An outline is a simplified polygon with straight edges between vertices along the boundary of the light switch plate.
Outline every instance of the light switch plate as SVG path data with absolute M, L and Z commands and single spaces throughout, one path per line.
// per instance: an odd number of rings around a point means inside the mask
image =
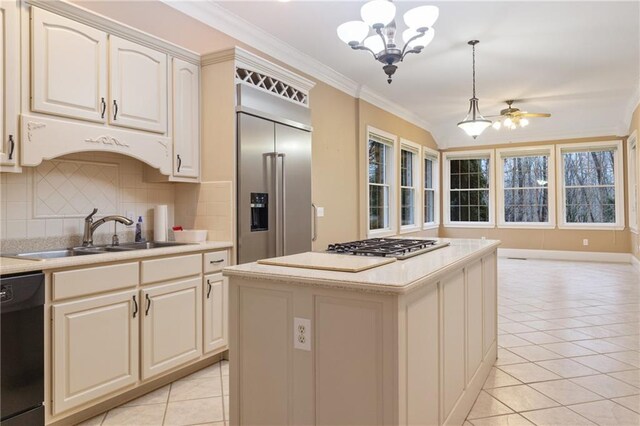
M 310 319 L 299 318 L 295 317 L 294 320 L 294 348 L 306 351 L 311 351 L 311 323 Z
M 324 217 L 324 207 L 317 207 L 317 217 Z

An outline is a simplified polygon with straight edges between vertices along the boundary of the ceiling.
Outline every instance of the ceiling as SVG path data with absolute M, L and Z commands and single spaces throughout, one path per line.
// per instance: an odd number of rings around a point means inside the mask
M 619 134 L 627 134 L 631 114 L 640 96 L 640 2 L 585 1 L 579 2 L 518 2 L 514 1 L 464 2 L 395 1 L 399 16 L 416 5 L 433 4 L 440 8 L 440 16 L 435 25 L 435 39 L 421 54 L 408 56 L 399 66 L 392 84 L 387 84 L 382 68 L 367 52 L 354 52 L 337 38 L 336 27 L 345 21 L 358 19 L 362 1 L 234 1 L 200 3 L 200 7 L 210 6 L 217 14 L 204 16 L 201 8 L 196 17 L 249 44 L 252 36 L 273 56 L 286 62 L 299 54 L 316 69 L 324 67 L 325 75 L 340 75 L 362 87 L 382 104 L 389 103 L 410 119 L 431 131 L 440 147 L 466 146 Z M 455 125 L 466 116 L 471 94 L 471 49 L 466 43 L 470 38 L 482 41 L 476 48 L 477 91 L 483 116 L 497 114 L 507 99 L 519 99 L 515 106 L 530 112 L 551 112 L 553 117 L 546 119 L 532 119 L 529 127 L 512 131 L 487 129 L 475 142 Z

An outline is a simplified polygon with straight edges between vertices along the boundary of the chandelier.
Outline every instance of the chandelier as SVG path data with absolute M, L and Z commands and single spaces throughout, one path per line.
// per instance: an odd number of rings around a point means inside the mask
M 403 16 L 407 29 L 403 31 L 402 37 L 405 44 L 402 48 L 397 42 L 397 28 L 395 20 L 396 8 L 392 2 L 387 0 L 372 0 L 362 6 L 361 11 L 361 21 L 351 21 L 341 24 L 337 29 L 338 37 L 353 49 L 369 51 L 375 59 L 383 64 L 383 69 L 388 77 L 387 82 L 392 83 L 392 77 L 397 69 L 397 63 L 402 62 L 408 53 L 419 53 L 434 39 L 434 31 L 432 27 L 439 15 L 439 9 L 435 6 L 420 6 L 407 11 Z
M 475 73 L 475 45 L 480 42 L 477 40 L 472 40 L 467 43 L 472 46 L 472 55 L 473 59 L 472 64 L 472 74 L 473 88 L 472 97 L 470 100 L 470 106 L 469 111 L 464 120 L 458 123 L 458 127 L 464 130 L 467 134 L 475 139 L 488 127 L 491 126 L 492 122 L 483 117 L 479 112 L 478 99 L 476 96 Z

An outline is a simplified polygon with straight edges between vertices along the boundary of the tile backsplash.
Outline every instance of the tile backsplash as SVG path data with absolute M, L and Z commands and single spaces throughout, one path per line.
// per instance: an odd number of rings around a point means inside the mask
M 153 228 L 153 208 L 160 203 L 168 205 L 170 227 L 173 223 L 175 200 L 175 183 L 147 183 L 143 179 L 145 165 L 139 161 L 115 154 L 103 153 L 81 153 L 46 161 L 34 168 L 25 167 L 20 174 L 0 173 L 0 242 L 9 247 L 10 240 L 53 238 L 80 236 L 83 231 L 83 219 L 95 207 L 99 209 L 96 218 L 111 214 L 134 214 L 135 220 L 142 215 L 148 235 Z M 133 239 L 134 227 L 125 228 L 118 223 L 118 233 L 129 241 Z M 115 225 L 107 223 L 96 230 L 96 235 L 113 234 Z

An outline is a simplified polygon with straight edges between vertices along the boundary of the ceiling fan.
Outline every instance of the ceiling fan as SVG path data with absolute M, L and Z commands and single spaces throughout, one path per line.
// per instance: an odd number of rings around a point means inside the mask
M 549 113 L 530 113 L 526 111 L 522 111 L 518 108 L 512 107 L 514 100 L 506 100 L 508 107 L 500 111 L 500 114 L 492 116 L 488 116 L 487 118 L 496 117 L 500 117 L 502 118 L 493 122 L 492 127 L 498 131 L 501 127 L 505 127 L 511 130 L 515 129 L 518 127 L 526 127 L 529 123 L 529 118 L 547 118 L 552 115 Z

